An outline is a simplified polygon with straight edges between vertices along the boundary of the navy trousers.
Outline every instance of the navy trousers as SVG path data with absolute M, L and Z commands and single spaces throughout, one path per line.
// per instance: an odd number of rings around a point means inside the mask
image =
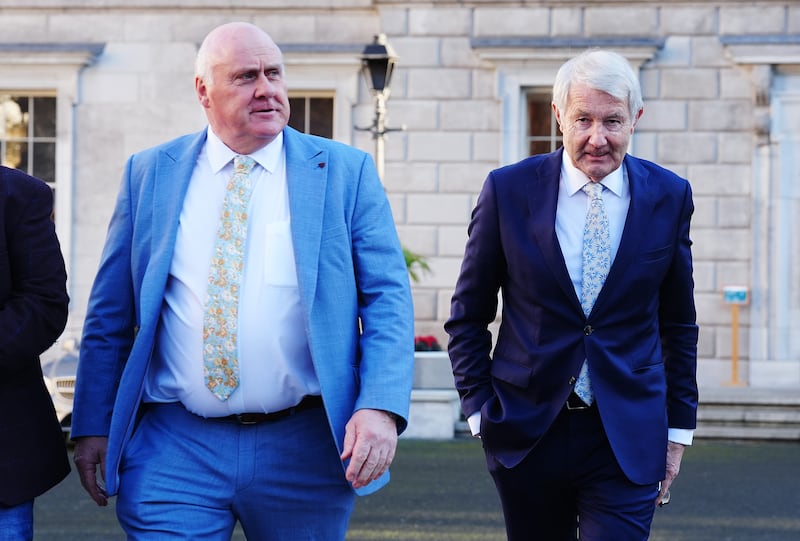
M 496 485 L 503 508 L 508 541 L 643 541 L 648 539 L 658 492 L 658 484 L 637 485 L 630 482 L 619 467 L 605 433 L 596 407 L 580 410 L 569 410 L 565 407 L 547 433 L 524 461 L 514 468 L 506 469 L 487 453 L 487 465 Z

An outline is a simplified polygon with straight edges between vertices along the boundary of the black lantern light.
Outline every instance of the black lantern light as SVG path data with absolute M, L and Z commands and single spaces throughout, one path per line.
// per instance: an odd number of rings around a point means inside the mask
M 375 95 L 383 94 L 388 95 L 390 88 L 391 79 L 397 58 L 390 45 L 387 45 L 385 34 L 379 34 L 374 37 L 373 43 L 369 44 L 364 48 L 361 59 L 362 63 L 362 73 L 371 92 Z
M 379 177 L 384 179 L 384 139 L 386 134 L 391 131 L 403 130 L 406 128 L 387 128 L 386 123 L 386 105 L 390 92 L 390 84 L 397 58 L 394 52 L 387 42 L 384 34 L 375 35 L 373 42 L 365 46 L 361 59 L 361 71 L 375 103 L 375 114 L 372 125 L 368 127 L 356 127 L 357 130 L 370 131 L 375 141 L 375 161 Z

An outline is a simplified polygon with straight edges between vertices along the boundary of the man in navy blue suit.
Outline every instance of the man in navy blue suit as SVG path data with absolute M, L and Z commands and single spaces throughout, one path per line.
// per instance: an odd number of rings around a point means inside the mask
M 665 503 L 668 489 L 677 474 L 685 445 L 691 444 L 697 411 L 696 348 L 698 333 L 693 292 L 690 226 L 693 204 L 689 181 L 655 164 L 627 154 L 628 144 L 644 108 L 638 79 L 625 58 L 609 51 L 589 50 L 566 62 L 559 70 L 553 87 L 553 110 L 563 136 L 564 147 L 550 154 L 533 156 L 489 173 L 473 213 L 463 264 L 452 301 L 451 316 L 445 326 L 456 385 L 473 434 L 482 438 L 488 466 L 502 501 L 509 541 L 547 540 L 646 541 L 656 505 Z M 502 295 L 502 317 L 494 346 L 488 327 L 497 316 L 499 291 Z
M 17 170 L 0 167 L 0 443 L 0 540 L 29 540 L 33 538 L 33 500 L 65 478 L 70 470 L 64 437 L 43 379 L 39 355 L 52 345 L 64 329 L 67 320 L 69 299 L 66 288 L 66 270 L 52 219 L 53 199 L 52 190 L 42 181 Z

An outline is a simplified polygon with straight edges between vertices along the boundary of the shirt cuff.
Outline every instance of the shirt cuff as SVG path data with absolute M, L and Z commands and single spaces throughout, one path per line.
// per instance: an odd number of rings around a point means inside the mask
M 467 422 L 470 429 L 472 435 L 476 437 L 480 435 L 481 413 L 478 411 L 467 418 Z
M 672 442 L 677 443 L 688 446 L 692 445 L 693 440 L 694 430 L 688 429 L 668 428 L 668 440 Z
M 692 446 L 693 440 L 694 430 L 690 429 L 686 429 L 668 428 L 668 440 L 677 443 L 688 446 Z M 473 414 L 467 418 L 468 425 L 473 436 L 480 436 L 481 413 L 480 411 Z

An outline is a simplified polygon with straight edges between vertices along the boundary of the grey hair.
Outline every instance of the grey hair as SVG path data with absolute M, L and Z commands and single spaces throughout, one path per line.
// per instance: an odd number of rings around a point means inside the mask
M 208 45 L 208 38 L 205 38 L 198 49 L 195 61 L 195 77 L 200 79 L 208 83 L 212 83 L 212 73 L 208 65 L 209 60 Z
M 566 110 L 570 88 L 573 83 L 584 84 L 590 88 L 604 92 L 618 99 L 627 101 L 630 111 L 631 119 L 635 120 L 639 112 L 643 107 L 642 93 L 639 80 L 627 59 L 620 54 L 605 50 L 597 49 L 590 49 L 574 57 L 561 66 L 557 73 L 553 88 L 553 101 L 558 109 L 562 112 Z

